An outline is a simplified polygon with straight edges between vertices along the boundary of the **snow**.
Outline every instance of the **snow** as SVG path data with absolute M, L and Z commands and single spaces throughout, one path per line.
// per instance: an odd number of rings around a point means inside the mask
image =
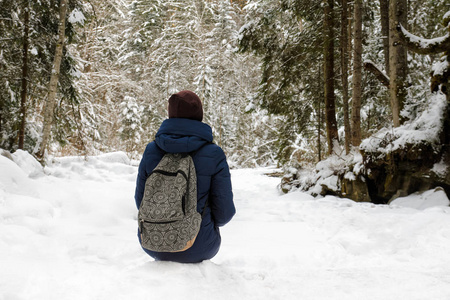
M 408 196 L 409 197 L 401 197 L 397 198 L 390 203 L 392 205 L 396 205 L 405 207 L 409 207 L 421 210 L 427 209 L 433 207 L 437 207 L 441 206 L 444 207 L 448 207 L 450 203 L 446 195 L 445 191 L 441 188 L 435 188 L 437 189 L 427 191 L 422 193 L 418 192 Z
M 445 108 L 447 104 L 445 95 L 439 92 L 432 95 L 424 112 L 420 114 L 416 119 L 407 122 L 399 127 L 393 128 L 384 128 L 370 137 L 362 141 L 360 148 L 361 149 L 367 152 L 387 153 L 404 148 L 409 144 L 419 144 L 424 143 L 432 145 L 436 145 L 439 141 L 439 135 L 442 130 Z
M 450 18 L 450 11 L 447 11 L 444 16 L 443 19 L 443 20 L 447 20 L 445 19 Z
M 443 76 L 445 71 L 449 69 L 449 63 L 447 59 L 447 56 L 443 56 L 440 61 L 435 62 L 432 67 L 433 75 L 434 76 L 439 76 L 439 75 Z
M 448 171 L 448 167 L 446 163 L 442 160 L 439 162 L 434 164 L 432 169 L 430 170 L 433 172 L 439 177 L 444 178 L 447 174 Z
M 432 45 L 441 44 L 444 40 L 448 39 L 449 35 L 448 33 L 444 36 L 431 39 L 427 39 L 419 37 L 413 34 L 408 32 L 401 24 L 400 26 L 403 33 L 411 42 L 416 43 L 421 47 L 425 49 L 431 47 Z
M 31 54 L 36 56 L 37 54 L 38 56 L 38 52 L 36 48 L 34 46 L 30 51 Z
M 356 299 L 420 299 L 447 300 L 450 292 L 450 208 L 439 201 L 426 208 L 421 204 L 417 209 L 398 205 L 376 205 L 332 197 L 318 198 L 299 192 L 280 195 L 277 189 L 280 179 L 263 175 L 275 171 L 269 168 L 231 170 L 237 214 L 228 225 L 222 228 L 222 246 L 218 255 L 210 261 L 188 265 L 166 262 L 155 262 L 141 250 L 136 237 L 136 210 L 133 198 L 137 169 L 123 153 L 113 153 L 92 157 L 75 157 L 53 158 L 52 163 L 43 169 L 25 152 L 15 152 L 13 156 L 14 162 L 0 155 L 0 299 L 176 299 L 183 297 L 199 299 Z M 439 189 L 424 195 L 415 195 L 402 199 L 403 203 L 416 203 L 430 197 L 443 200 L 444 196 Z
M 73 10 L 69 16 L 68 21 L 71 23 L 75 24 L 77 23 L 84 24 L 86 18 L 85 17 L 82 11 L 76 9 L 74 10 Z
M 356 176 L 360 174 L 363 168 L 362 155 L 358 152 L 352 150 L 349 154 L 340 156 L 336 154 L 332 155 L 316 164 L 315 169 L 311 172 L 306 172 L 303 170 L 298 171 L 297 177 L 301 179 L 298 181 L 300 189 L 310 194 L 315 195 L 320 195 L 324 186 L 333 191 L 340 191 L 339 180 L 337 175 L 344 174 L 344 178 L 351 180 L 356 180 Z M 295 171 L 291 171 L 292 175 Z

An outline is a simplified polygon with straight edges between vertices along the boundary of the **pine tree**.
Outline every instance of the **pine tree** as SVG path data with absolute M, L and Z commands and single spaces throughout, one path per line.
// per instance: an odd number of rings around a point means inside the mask
M 401 42 L 399 34 L 396 28 L 399 23 L 403 24 L 407 23 L 407 0 L 391 0 L 389 10 L 389 41 L 390 45 L 389 52 L 389 72 L 390 83 L 389 87 L 390 95 L 390 99 L 393 117 L 393 123 L 396 128 L 405 121 L 401 116 L 400 112 L 402 111 L 406 100 L 407 70 L 407 50 L 404 44 Z
M 42 109 L 42 100 L 47 96 L 53 58 L 53 53 L 56 42 L 54 38 L 57 32 L 58 6 L 55 1 L 44 0 L 40 1 L 0 1 L 1 19 L 0 17 L 2 37 L 6 37 L 0 46 L 3 58 L 0 63 L 0 67 L 4 70 L 0 87 L 1 92 L 0 101 L 0 147 L 12 150 L 19 148 L 23 148 L 31 152 L 36 152 L 35 146 L 40 138 L 38 133 L 41 125 L 41 118 L 39 113 Z M 63 98 L 74 98 L 74 83 L 72 74 L 74 67 L 74 63 L 68 52 L 64 50 L 62 61 L 63 71 L 61 75 L 61 86 L 60 91 Z M 69 43 L 74 41 L 74 27 L 69 21 L 66 30 Z M 69 11 L 72 11 L 81 5 L 78 0 L 69 0 Z
M 361 120 L 360 113 L 361 109 L 362 87 L 362 23 L 363 25 L 362 19 L 363 9 L 362 5 L 362 0 L 355 0 L 354 5 L 354 42 L 352 84 L 353 91 L 352 98 L 352 122 L 351 126 L 352 130 L 352 144 L 357 147 L 358 147 L 361 142 Z
M 20 123 L 18 137 L 18 149 L 23 149 L 24 147 L 25 132 L 26 120 L 26 110 L 28 94 L 28 68 L 29 42 L 30 20 L 30 14 L 29 1 L 25 0 L 23 3 L 24 9 L 23 8 L 24 13 L 23 50 L 22 68 L 21 89 L 20 115 Z
M 248 11 L 247 22 L 241 29 L 240 46 L 240 51 L 246 53 L 253 53 L 262 57 L 262 83 L 256 97 L 260 100 L 256 103 L 271 113 L 284 116 L 283 125 L 280 129 L 278 140 L 278 153 L 277 157 L 281 163 L 289 161 L 292 153 L 297 147 L 296 142 L 298 135 L 303 133 L 305 137 L 316 138 L 316 127 L 310 121 L 311 116 L 321 121 L 319 109 L 323 100 L 323 75 L 318 78 L 316 70 L 322 69 L 323 55 L 323 39 L 321 27 L 323 23 L 323 10 L 320 2 L 308 1 L 284 1 L 280 3 L 255 1 L 249 3 L 247 7 Z
M 125 146 L 127 153 L 132 153 L 139 149 L 139 145 L 141 140 L 141 137 L 143 130 L 141 122 L 141 116 L 143 112 L 144 108 L 139 106 L 135 98 L 126 95 L 124 99 L 120 106 L 122 110 L 120 118 L 121 120 L 121 126 L 119 130 L 121 138 Z
M 20 87 L 20 82 L 17 81 L 17 78 L 21 78 L 22 68 L 17 62 L 22 61 L 21 54 L 23 55 L 23 46 L 22 39 L 24 31 L 21 26 L 21 8 L 18 2 L 14 1 L 0 1 L 0 71 L 2 75 L 0 77 L 0 147 L 12 150 L 15 146 L 19 127 L 17 123 L 19 112 L 19 107 L 18 103 Z
M 342 92 L 343 111 L 345 139 L 345 150 L 347 154 L 350 152 L 351 138 L 351 130 L 349 116 L 349 95 L 348 76 L 349 54 L 348 45 L 349 37 L 348 32 L 349 28 L 348 19 L 348 12 L 349 12 L 347 0 L 341 0 L 341 34 L 340 38 L 341 62 L 341 70 Z
M 334 4 L 334 0 L 324 0 L 324 20 L 323 24 L 324 36 L 324 45 L 323 49 L 324 53 L 324 59 L 325 103 L 325 108 L 326 126 L 327 134 L 328 154 L 336 153 L 336 149 L 339 145 L 335 103 L 335 81 L 334 58 Z
M 384 65 L 386 74 L 389 74 L 389 20 L 389 4 L 390 0 L 380 0 L 380 19 L 381 33 L 383 42 L 384 60 Z

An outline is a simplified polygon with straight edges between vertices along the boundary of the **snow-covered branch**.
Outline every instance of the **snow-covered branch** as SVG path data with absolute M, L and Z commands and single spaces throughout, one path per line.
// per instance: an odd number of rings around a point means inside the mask
M 426 55 L 427 54 L 431 54 L 443 52 L 450 50 L 450 33 L 448 33 L 444 36 L 432 39 L 427 39 L 419 37 L 411 33 L 400 24 L 399 24 L 397 28 L 400 34 L 401 38 L 405 41 L 408 48 L 412 51 L 417 53 Z
M 388 88 L 389 88 L 390 82 L 390 78 L 381 70 L 377 67 L 373 61 L 367 60 L 365 61 L 364 62 L 364 68 L 374 74 L 379 81 Z

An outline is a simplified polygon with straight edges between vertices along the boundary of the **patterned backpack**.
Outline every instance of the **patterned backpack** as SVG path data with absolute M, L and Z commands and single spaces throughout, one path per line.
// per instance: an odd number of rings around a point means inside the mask
M 138 218 L 142 246 L 147 249 L 158 252 L 178 252 L 188 250 L 193 244 L 199 231 L 202 219 L 202 215 L 197 212 L 197 181 L 195 167 L 191 156 L 187 153 L 166 153 L 160 162 L 146 180 L 143 198 L 139 209 Z

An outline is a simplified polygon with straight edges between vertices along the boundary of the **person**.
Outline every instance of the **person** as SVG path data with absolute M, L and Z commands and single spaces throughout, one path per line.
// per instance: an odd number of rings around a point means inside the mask
M 156 260 L 186 263 L 194 263 L 210 259 L 218 253 L 221 242 L 219 227 L 223 226 L 229 222 L 236 212 L 234 203 L 229 169 L 224 152 L 218 145 L 212 143 L 213 139 L 212 130 L 210 126 L 202 122 L 203 116 L 203 110 L 201 100 L 193 91 L 184 90 L 172 95 L 168 101 L 168 119 L 163 121 L 153 141 L 147 145 L 139 166 L 135 195 L 136 206 L 139 209 L 143 196 L 146 179 L 162 158 L 165 153 L 191 153 L 196 170 L 197 180 L 197 210 L 202 216 L 202 220 L 200 230 L 192 247 L 182 252 L 155 252 L 142 247 L 145 252 Z M 140 234 L 138 233 L 140 243 Z

